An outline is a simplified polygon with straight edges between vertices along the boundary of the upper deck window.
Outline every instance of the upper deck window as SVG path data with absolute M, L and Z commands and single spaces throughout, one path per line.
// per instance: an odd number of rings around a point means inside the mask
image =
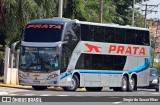
M 23 40 L 27 42 L 57 42 L 61 40 L 61 36 L 63 28 L 63 25 L 55 24 L 30 24 L 26 26 L 23 37 Z

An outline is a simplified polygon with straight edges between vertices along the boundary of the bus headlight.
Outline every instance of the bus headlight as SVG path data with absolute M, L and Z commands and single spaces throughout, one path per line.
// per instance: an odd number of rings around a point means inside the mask
M 152 82 L 152 83 L 157 84 L 158 82 L 157 78 L 156 80 L 155 78 Z
M 18 74 L 19 76 L 20 77 L 24 79 L 26 79 L 25 75 L 20 73 Z
M 49 80 L 57 76 L 57 74 L 53 74 L 51 75 L 46 79 Z

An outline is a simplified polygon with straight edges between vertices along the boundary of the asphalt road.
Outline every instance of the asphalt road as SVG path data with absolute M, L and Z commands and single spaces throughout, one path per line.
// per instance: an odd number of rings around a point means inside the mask
M 103 91 L 99 92 L 88 92 L 84 90 L 79 90 L 75 92 L 68 92 L 61 90 L 55 90 L 52 88 L 46 89 L 48 90 L 40 91 L 36 91 L 30 88 L 28 89 L 14 88 L 4 87 L 0 87 L 0 96 L 25 96 L 37 96 L 53 96 L 59 97 L 58 102 L 55 102 L 54 100 L 54 105 L 63 105 L 61 104 L 70 105 L 74 104 L 79 105 L 90 105 L 88 104 L 97 105 L 112 105 L 116 104 L 121 105 L 135 105 L 135 104 L 136 103 L 136 105 L 158 105 L 160 104 L 160 102 L 126 102 L 122 101 L 124 100 L 119 100 L 119 98 L 123 97 L 127 99 L 130 96 L 135 96 L 135 97 L 139 96 L 142 98 L 144 97 L 142 96 L 147 96 L 151 97 L 158 96 L 160 99 L 160 92 L 155 92 L 155 90 L 153 89 L 138 89 L 137 91 L 131 92 L 115 92 L 111 89 L 103 89 Z M 64 100 L 69 97 L 71 97 L 74 99 L 72 100 L 76 100 L 76 98 L 74 98 L 71 96 L 77 97 L 81 99 L 87 100 L 89 99 L 95 101 L 95 102 L 81 102 L 84 100 L 80 100 L 80 102 L 61 102 Z M 28 103 L 4 103 L 0 103 L 0 105 L 11 105 L 9 104 L 16 105 L 28 105 Z M 52 104 L 53 105 L 53 102 L 44 102 L 42 103 L 29 103 L 31 105 L 37 105 L 44 104 L 48 105 Z M 103 99 L 102 101 L 106 100 L 104 99 L 105 98 L 108 100 L 113 100 L 110 102 L 101 102 L 100 98 L 101 99 Z M 98 102 L 96 102 L 96 100 L 100 101 Z M 106 96 L 107 96 L 109 97 L 105 97 Z M 56 97 L 52 97 L 54 98 Z M 71 99 L 70 101 L 72 101 Z

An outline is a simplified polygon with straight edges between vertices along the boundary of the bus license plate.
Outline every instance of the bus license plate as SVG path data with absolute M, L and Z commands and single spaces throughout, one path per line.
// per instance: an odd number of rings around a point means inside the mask
M 40 84 L 40 81 L 36 80 L 33 80 L 33 83 Z

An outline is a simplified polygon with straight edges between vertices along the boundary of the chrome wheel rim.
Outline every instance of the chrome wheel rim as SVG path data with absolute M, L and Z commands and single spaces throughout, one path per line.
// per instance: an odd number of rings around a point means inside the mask
M 71 84 L 71 89 L 75 88 L 76 84 L 76 80 L 73 78 L 72 77 Z
M 123 90 L 126 90 L 127 88 L 127 82 L 125 78 L 123 78 L 122 81 L 122 86 Z
M 134 87 L 134 83 L 135 85 L 134 80 L 133 78 L 132 78 L 131 77 L 130 84 L 132 90 Z

